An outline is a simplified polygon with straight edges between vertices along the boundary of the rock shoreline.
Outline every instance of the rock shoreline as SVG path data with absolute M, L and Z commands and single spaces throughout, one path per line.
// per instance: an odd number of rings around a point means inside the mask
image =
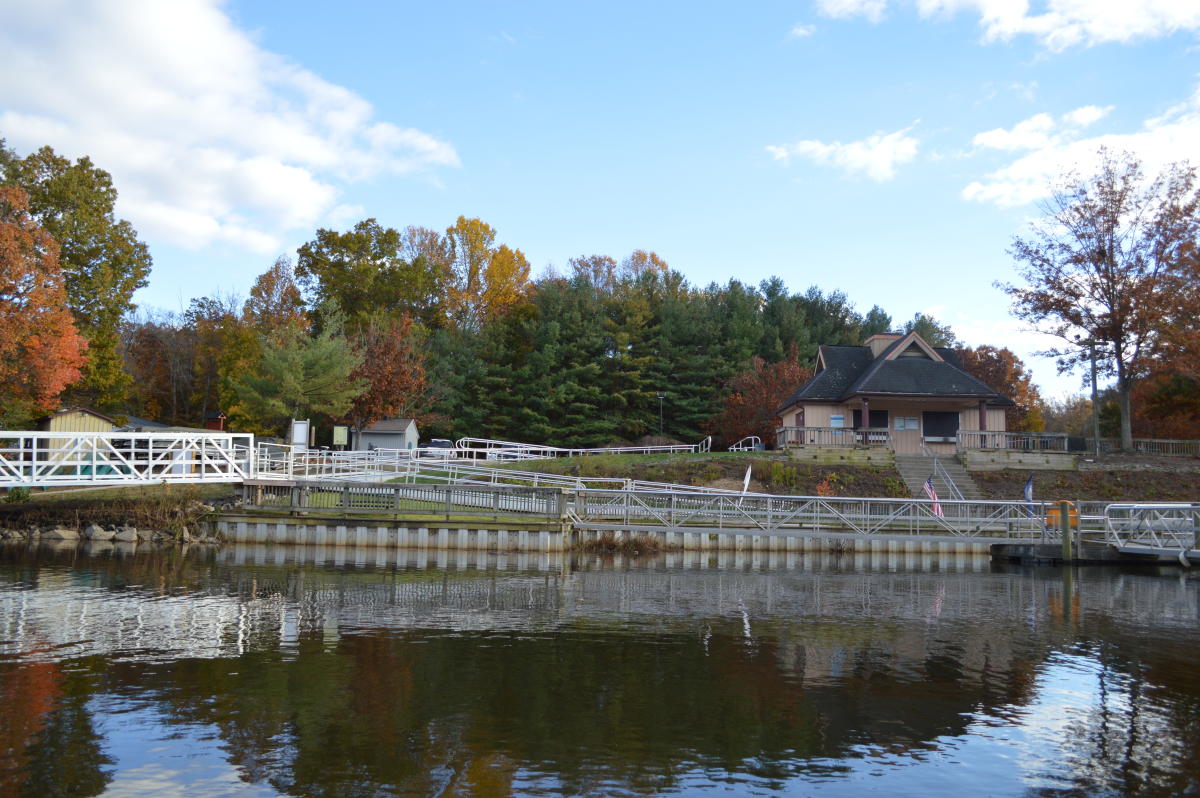
M 223 542 L 216 532 L 211 520 L 214 514 L 238 506 L 238 500 L 226 500 L 209 503 L 192 499 L 165 506 L 157 506 L 150 502 L 102 502 L 64 506 L 36 503 L 26 503 L 7 509 L 0 517 L 0 541 L 93 542 L 187 544 L 219 544 Z
M 89 522 L 82 529 L 60 524 L 33 526 L 17 529 L 0 529 L 0 540 L 21 540 L 29 542 L 45 541 L 58 542 L 168 543 L 213 545 L 222 543 L 219 537 L 203 531 L 197 527 L 185 527 L 177 532 L 140 529 L 131 525 L 106 525 Z

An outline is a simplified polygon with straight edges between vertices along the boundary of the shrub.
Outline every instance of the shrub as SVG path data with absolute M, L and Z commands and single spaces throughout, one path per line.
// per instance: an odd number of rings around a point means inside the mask
M 10 489 L 2 500 L 6 503 L 22 503 L 30 500 L 31 496 L 31 492 L 29 488 L 20 487 Z

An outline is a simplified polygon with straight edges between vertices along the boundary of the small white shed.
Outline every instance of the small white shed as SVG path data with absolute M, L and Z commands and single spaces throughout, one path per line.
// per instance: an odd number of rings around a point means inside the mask
M 418 447 L 418 430 L 414 419 L 408 418 L 383 419 L 370 425 L 361 432 L 355 435 L 351 445 L 354 450 L 381 449 L 412 449 Z

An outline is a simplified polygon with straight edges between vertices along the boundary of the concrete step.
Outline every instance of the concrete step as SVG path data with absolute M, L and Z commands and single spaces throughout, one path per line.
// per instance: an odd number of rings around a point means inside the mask
M 896 467 L 914 498 L 925 498 L 924 485 L 930 476 L 935 474 L 934 458 L 921 454 L 897 454 L 895 460 Z M 966 500 L 984 499 L 983 494 L 960 463 L 951 457 L 939 457 L 938 460 L 945 472 Z M 940 499 L 948 499 L 953 492 L 940 473 L 934 476 L 934 487 Z

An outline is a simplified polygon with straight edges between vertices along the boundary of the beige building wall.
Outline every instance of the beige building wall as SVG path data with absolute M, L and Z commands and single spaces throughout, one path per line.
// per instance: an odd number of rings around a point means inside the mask
M 888 411 L 888 426 L 894 450 L 899 453 L 919 453 L 923 444 L 922 413 L 926 410 L 953 410 L 953 406 L 931 407 L 926 403 L 881 399 L 875 399 L 870 402 L 871 411 Z M 833 414 L 843 415 L 845 427 L 850 427 L 853 422 L 853 412 L 857 405 L 805 404 L 802 414 L 799 407 L 790 408 L 783 416 L 784 426 L 830 427 Z M 979 430 L 979 416 L 977 403 L 959 410 L 959 428 L 963 430 Z M 1006 422 L 1005 411 L 1001 408 L 987 408 L 987 429 L 991 431 L 1004 431 Z M 956 449 L 955 443 L 931 442 L 924 446 L 936 454 L 953 454 Z M 912 422 L 905 423 L 905 429 L 896 429 L 897 418 L 916 419 L 916 429 L 908 429 Z
M 55 432 L 110 432 L 115 429 L 114 425 L 107 421 L 92 414 L 76 410 L 51 417 L 48 424 L 48 431 Z
M 116 428 L 113 424 L 104 419 L 80 410 L 73 410 L 52 416 L 46 422 L 46 431 L 68 433 L 91 432 L 104 433 L 111 432 Z M 45 440 L 44 445 L 48 451 L 41 454 L 38 459 L 47 459 L 52 463 L 70 459 L 70 455 L 56 450 L 69 444 L 70 438 L 52 438 Z

